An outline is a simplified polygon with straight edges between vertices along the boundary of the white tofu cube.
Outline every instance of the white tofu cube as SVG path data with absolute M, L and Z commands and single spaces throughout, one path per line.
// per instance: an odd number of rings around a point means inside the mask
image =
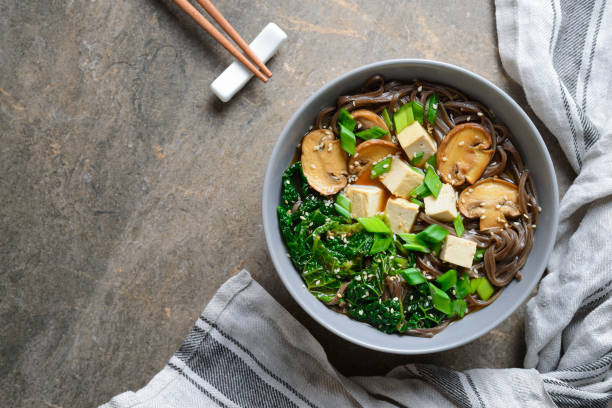
M 467 268 L 471 268 L 477 246 L 475 242 L 473 241 L 461 238 L 451 235 L 447 235 L 442 245 L 439 256 L 443 261 Z
M 457 195 L 452 186 L 448 184 L 443 184 L 437 198 L 435 198 L 431 195 L 424 198 L 425 213 L 436 220 L 446 222 L 452 222 L 458 213 L 456 205 Z
M 375 186 L 359 185 L 349 185 L 345 190 L 344 194 L 351 200 L 351 216 L 354 218 L 369 217 L 373 216 L 382 209 L 383 190 L 380 188 Z
M 394 233 L 409 233 L 419 212 L 420 207 L 416 204 L 402 198 L 390 198 L 387 202 L 385 212 L 390 222 L 391 228 Z
M 414 169 L 407 163 L 397 157 L 393 157 L 390 169 L 387 173 L 382 174 L 379 179 L 392 194 L 399 197 L 407 197 L 409 193 L 423 181 L 424 177 L 422 173 Z
M 432 138 L 418 121 L 414 121 L 413 123 L 402 130 L 397 136 L 399 142 L 406 154 L 408 158 L 412 160 L 414 156 L 420 152 L 423 152 L 424 154 L 421 160 L 415 164 L 419 166 L 421 165 L 437 151 L 437 147 L 435 142 Z

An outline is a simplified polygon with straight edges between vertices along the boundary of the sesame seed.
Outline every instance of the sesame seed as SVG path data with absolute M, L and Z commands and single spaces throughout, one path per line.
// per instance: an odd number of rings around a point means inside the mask
M 432 296 L 428 295 L 427 298 L 428 300 L 432 300 Z
M 414 298 L 414 297 L 412 294 L 410 297 L 410 300 L 413 300 Z
M 398 297 L 394 297 L 393 300 L 394 301 L 398 301 Z
M 358 314 L 359 312 L 359 315 L 363 315 L 364 311 L 363 313 L 363 310 L 359 310 Z
M 473 188 L 468 188 L 468 192 L 470 193 L 473 192 Z
M 329 145 L 327 150 L 329 151 L 327 152 L 331 152 L 332 150 L 332 145 L 331 144 Z
M 486 215 L 481 215 L 480 219 L 482 220 L 486 219 Z
M 384 163 L 383 168 L 387 169 L 385 168 L 389 168 L 389 164 L 385 164 Z
M 307 219 L 303 216 L 298 217 L 302 220 L 306 220 Z
M 290 183 L 290 182 L 288 179 L 285 184 L 289 185 Z
M 486 205 L 486 202 L 482 201 L 481 203 L 480 201 L 480 206 L 483 207 Z
M 442 159 L 443 162 L 446 162 L 448 160 L 446 156 L 443 156 Z
M 371 175 L 374 175 L 372 176 L 376 175 L 376 172 L 372 170 L 371 173 Z
M 523 216 L 527 219 L 529 219 L 529 216 L 527 214 L 523 214 Z
M 460 141 L 458 144 L 460 146 L 462 146 L 466 143 L 464 141 Z
M 538 212 L 541 212 L 542 211 L 542 207 L 538 206 Z
M 315 281 L 315 285 L 319 285 L 320 284 L 320 280 L 316 280 L 318 281 Z
M 466 120 L 469 121 L 471 120 L 471 116 L 467 116 Z
M 501 207 L 500 203 L 499 205 L 498 203 L 495 207 L 496 209 L 500 209 Z
M 302 288 L 306 288 L 305 284 L 302 284 Z
M 536 229 L 535 228 L 538 226 L 536 224 L 532 224 L 532 228 Z
M 361 281 L 361 276 L 359 275 L 355 277 L 356 282 L 357 281 Z
M 422 90 L 422 86 L 419 86 L 417 89 L 418 92 L 421 92 Z
M 359 153 L 355 153 L 354 158 L 357 158 L 359 155 Z
M 432 104 L 432 108 L 435 109 L 439 108 L 438 107 L 438 104 L 436 103 L 437 104 Z
M 360 122 L 357 123 L 357 128 L 360 129 L 362 128 L 362 123 Z
M 392 308 L 388 311 L 390 311 L 390 313 L 394 313 L 394 309 Z
M 311 168 L 314 169 L 317 167 L 313 164 L 311 164 Z
M 477 112 L 477 116 L 482 117 L 483 115 L 483 113 L 481 112 Z
M 356 160 L 355 159 L 354 164 L 355 166 L 359 166 L 360 164 L 360 162 Z

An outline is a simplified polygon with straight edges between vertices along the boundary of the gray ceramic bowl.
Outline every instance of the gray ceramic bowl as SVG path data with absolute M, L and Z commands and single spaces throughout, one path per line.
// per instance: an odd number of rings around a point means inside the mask
M 291 118 L 283 130 L 271 156 L 265 176 L 262 207 L 265 236 L 270 254 L 279 276 L 288 290 L 301 307 L 323 326 L 338 335 L 356 344 L 379 351 L 402 354 L 423 354 L 447 350 L 467 343 L 483 335 L 499 324 L 518 308 L 535 287 L 543 272 L 552 249 L 558 222 L 558 193 L 556 179 L 550 156 L 538 131 L 524 111 L 503 91 L 487 80 L 467 70 L 448 64 L 424 60 L 388 60 L 364 66 L 343 75 L 324 86 L 312 95 Z M 275 209 L 280 201 L 281 174 L 290 164 L 296 147 L 321 108 L 335 103 L 338 96 L 359 88 L 372 74 L 381 74 L 388 79 L 406 80 L 421 79 L 442 83 L 456 88 L 492 109 L 502 122 L 509 127 L 514 141 L 533 177 L 539 203 L 543 209 L 535 236 L 535 243 L 527 262 L 522 272 L 523 278 L 520 282 L 512 282 L 493 304 L 454 323 L 431 339 L 383 333 L 366 324 L 351 319 L 328 308 L 302 287 L 303 281 L 289 259 L 280 232 Z

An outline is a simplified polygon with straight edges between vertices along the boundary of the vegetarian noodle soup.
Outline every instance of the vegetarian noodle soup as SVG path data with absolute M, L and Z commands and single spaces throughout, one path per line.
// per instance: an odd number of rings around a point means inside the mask
M 336 105 L 322 109 L 298 147 L 297 159 L 283 174 L 281 203 L 277 212 L 282 235 L 290 258 L 302 277 L 306 288 L 326 306 L 385 332 L 431 337 L 452 322 L 493 302 L 511 281 L 521 279 L 521 271 L 531 250 L 539 211 L 533 184 L 507 129 L 487 107 L 451 87 L 419 80 L 409 83 L 385 80 L 381 75 L 374 75 L 355 94 L 339 96 Z

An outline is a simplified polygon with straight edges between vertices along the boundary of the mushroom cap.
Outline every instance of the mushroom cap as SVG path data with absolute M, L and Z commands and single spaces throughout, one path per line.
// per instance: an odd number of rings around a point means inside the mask
M 465 123 L 454 127 L 444 138 L 438 149 L 437 158 L 437 167 L 443 181 L 454 186 L 459 186 L 463 184 L 467 181 L 471 184 L 475 183 L 482 174 L 495 152 L 491 149 L 492 139 L 490 134 L 483 126 L 473 123 Z
M 389 155 L 394 155 L 400 152 L 400 148 L 392 142 L 380 139 L 372 139 L 359 144 L 356 148 L 355 155 L 351 157 L 348 163 L 348 169 L 351 174 L 359 174 L 374 162 L 380 160 Z
M 301 158 L 303 172 L 310 186 L 321 194 L 325 196 L 336 194 L 346 186 L 348 173 L 347 170 L 347 155 L 340 145 L 340 140 L 334 138 L 332 131 L 327 129 L 318 129 L 310 132 L 303 138 Z
M 388 128 L 384 120 L 379 115 L 372 111 L 365 109 L 359 109 L 351 112 L 351 116 L 356 120 L 357 124 L 356 132 L 364 130 L 375 127 L 379 127 L 389 133 L 380 139 L 384 140 L 391 141 L 391 136 Z
M 507 225 L 506 217 L 518 217 L 521 213 L 519 207 L 518 199 L 519 193 L 516 185 L 508 181 L 497 178 L 488 178 L 479 181 L 470 187 L 463 190 L 459 196 L 458 207 L 461 213 L 468 218 L 480 217 L 480 230 L 495 228 L 503 228 Z

